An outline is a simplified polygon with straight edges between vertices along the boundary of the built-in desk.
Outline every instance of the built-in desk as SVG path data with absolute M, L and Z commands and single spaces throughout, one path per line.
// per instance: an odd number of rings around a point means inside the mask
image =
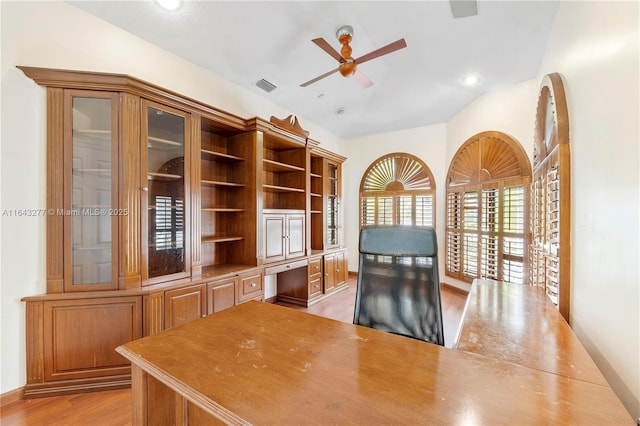
M 454 348 L 473 353 L 543 371 L 606 386 L 610 386 L 556 307 L 548 300 L 543 288 L 488 280 L 474 280 L 466 302 L 463 317 Z
M 219 421 L 236 424 L 435 424 L 634 424 L 627 412 L 609 387 L 458 350 L 447 348 L 266 303 L 249 302 L 121 346 L 116 350 L 132 362 L 134 410 L 134 424 L 213 424 Z

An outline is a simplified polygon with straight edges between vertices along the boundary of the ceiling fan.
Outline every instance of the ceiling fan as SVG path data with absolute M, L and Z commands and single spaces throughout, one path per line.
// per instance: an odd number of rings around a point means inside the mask
M 306 87 L 322 79 L 339 71 L 342 76 L 348 77 L 353 75 L 360 84 L 366 88 L 370 87 L 373 83 L 363 74 L 357 70 L 357 66 L 363 63 L 406 47 L 406 43 L 404 39 L 400 39 L 387 45 L 355 59 L 351 57 L 352 49 L 349 44 L 353 36 L 353 28 L 347 25 L 339 28 L 335 34 L 342 46 L 339 54 L 327 41 L 322 38 L 318 38 L 311 40 L 317 45 L 340 63 L 338 67 L 330 71 L 300 85 L 302 87 Z

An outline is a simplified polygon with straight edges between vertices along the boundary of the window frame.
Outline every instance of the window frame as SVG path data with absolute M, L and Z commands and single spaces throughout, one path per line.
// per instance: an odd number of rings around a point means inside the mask
M 373 161 L 362 176 L 359 193 L 359 228 L 370 225 L 380 225 L 409 224 L 401 222 L 401 208 L 399 202 L 403 197 L 411 196 L 411 225 L 416 223 L 416 209 L 418 197 L 430 197 L 431 208 L 427 217 L 430 217 L 431 223 L 427 225 L 418 225 L 436 227 L 436 190 L 435 181 L 429 167 L 420 159 L 412 154 L 396 152 L 385 155 Z M 391 181 L 386 185 L 399 189 L 365 190 L 368 180 L 372 173 L 375 173 L 378 167 L 382 167 L 389 162 L 389 158 L 400 158 L 413 163 L 419 167 L 419 174 L 426 176 L 427 184 L 422 184 L 416 189 L 406 189 L 396 180 Z M 379 200 L 391 199 L 390 210 L 390 215 L 385 214 L 385 218 L 389 216 L 390 220 L 380 221 L 381 217 L 379 211 L 380 205 Z M 362 223 L 369 217 L 364 212 L 373 206 L 373 222 Z M 367 199 L 373 199 L 373 205 L 369 206 L 364 204 Z M 397 177 L 394 173 L 392 177 Z
M 531 166 L 523 148 L 516 140 L 500 132 L 482 132 L 470 138 L 461 146 L 452 159 L 447 177 L 445 217 L 445 275 L 470 283 L 474 278 L 483 278 L 527 283 L 529 274 L 528 247 L 530 242 L 529 213 Z M 505 206 L 505 190 L 517 187 L 521 188 L 514 198 L 520 211 L 517 220 L 522 224 L 518 227 L 521 232 L 515 232 L 504 229 L 507 224 Z M 475 227 L 466 227 L 465 194 L 475 194 L 476 204 Z M 496 206 L 492 208 L 491 221 L 487 221 L 486 198 L 487 191 L 495 191 Z M 522 251 L 522 256 L 506 253 L 506 240 L 515 238 Z M 496 146 L 501 148 L 498 154 L 510 164 L 505 174 L 500 168 L 505 162 L 492 162 L 492 156 L 496 155 Z M 495 239 L 492 256 L 488 256 L 488 251 L 482 244 L 489 239 Z M 522 271 L 512 277 L 519 265 Z M 471 250 L 476 250 L 472 258 L 467 255 Z M 506 267 L 508 262 L 515 262 L 511 268 Z M 473 247 L 469 247 L 466 241 L 472 241 Z M 490 222 L 491 228 L 485 226 Z

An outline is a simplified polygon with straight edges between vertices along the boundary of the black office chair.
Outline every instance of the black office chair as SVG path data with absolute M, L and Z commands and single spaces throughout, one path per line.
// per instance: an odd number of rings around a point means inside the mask
M 359 264 L 354 319 L 352 323 L 417 339 L 444 346 L 444 339 L 437 256 L 437 240 L 435 230 L 429 227 L 403 226 L 369 226 L 361 229 L 359 247 Z

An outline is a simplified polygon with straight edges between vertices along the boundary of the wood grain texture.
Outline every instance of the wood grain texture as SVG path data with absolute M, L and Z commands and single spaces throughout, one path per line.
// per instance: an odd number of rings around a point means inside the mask
M 26 327 L 28 331 L 26 334 L 27 370 L 27 384 L 39 383 L 43 381 L 44 377 L 44 352 L 43 329 L 44 324 L 43 313 L 43 302 L 28 302 L 26 305 Z
M 140 98 L 129 94 L 121 94 L 122 122 L 120 133 L 120 157 L 119 204 L 121 209 L 127 209 L 128 214 L 120 217 L 119 225 L 120 229 L 120 246 L 118 247 L 120 256 L 119 289 L 139 288 L 141 284 L 140 247 L 141 232 L 140 221 L 141 213 L 140 160 Z
M 428 419 L 432 423 L 518 424 L 535 422 L 541 424 L 633 424 L 631 418 L 610 388 L 485 357 L 303 313 L 282 307 L 261 303 L 249 302 L 160 334 L 128 343 L 118 348 L 119 352 L 152 375 L 170 389 L 209 412 L 211 416 L 231 423 L 278 424 L 419 424 Z M 150 410 L 155 402 L 150 399 Z
M 547 298 L 543 289 L 539 287 L 506 283 L 489 280 L 475 280 L 468 297 L 464 313 L 464 318 L 457 342 L 456 349 L 483 355 L 496 360 L 509 362 L 546 372 L 605 386 L 609 385 L 580 342 L 562 316 Z
M 63 116 L 64 107 L 63 90 L 58 88 L 47 88 L 47 209 L 54 213 L 61 211 L 64 207 L 63 193 L 62 189 L 64 185 L 63 148 L 64 133 L 63 128 L 64 121 Z M 57 214 L 47 214 L 47 225 L 46 229 L 47 235 L 47 289 L 47 293 L 59 293 L 63 292 L 64 272 L 64 232 L 63 215 Z

